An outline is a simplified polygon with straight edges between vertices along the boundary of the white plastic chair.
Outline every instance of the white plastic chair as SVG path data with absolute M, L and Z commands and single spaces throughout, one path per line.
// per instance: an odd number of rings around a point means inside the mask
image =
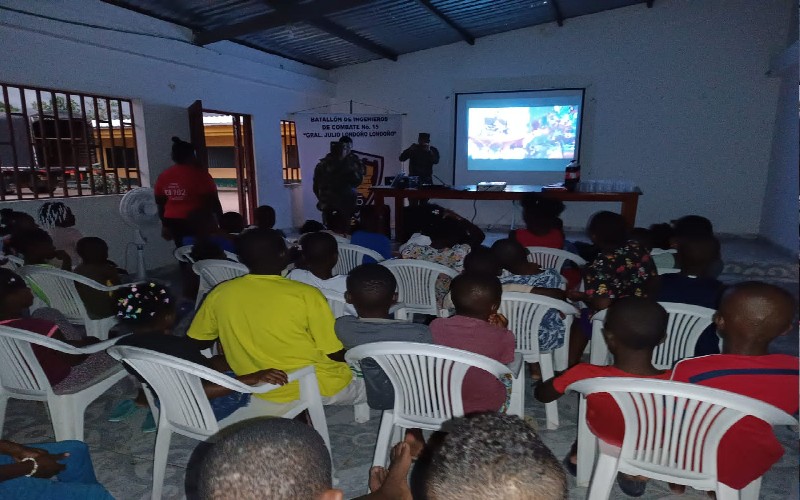
M 587 261 L 578 255 L 565 250 L 546 247 L 531 246 L 526 248 L 529 253 L 528 260 L 538 264 L 543 268 L 551 268 L 560 272 L 566 261 L 571 261 L 580 266 L 585 266 Z
M 717 458 L 720 441 L 730 427 L 746 416 L 753 416 L 773 425 L 797 425 L 797 420 L 780 409 L 761 401 L 726 391 L 690 384 L 670 381 L 624 378 L 596 378 L 573 383 L 566 390 L 579 392 L 584 396 L 597 393 L 609 393 L 621 409 L 625 424 L 625 434 L 620 448 L 600 440 L 600 456 L 594 472 L 588 498 L 594 500 L 608 498 L 618 472 L 689 486 L 701 490 L 715 490 L 717 500 L 756 500 L 759 494 L 761 479 L 757 479 L 741 490 L 734 490 L 718 481 Z
M 357 245 L 339 242 L 338 245 L 338 260 L 336 265 L 333 270 L 333 275 L 347 275 L 353 269 L 363 263 L 363 258 L 366 256 L 373 258 L 376 262 L 380 262 L 385 259 L 378 253 L 370 249 Z
M 0 267 L 3 267 L 15 271 L 24 266 L 24 260 L 16 256 L 10 255 L 0 255 L 0 261 L 6 260 L 7 262 Z
M 190 255 L 194 245 L 185 245 L 175 249 L 173 253 L 174 258 L 180 262 L 191 264 L 194 264 L 195 262 Z M 226 258 L 231 260 L 237 262 L 239 261 L 238 256 L 234 253 L 228 251 L 224 251 Z
M 394 274 L 398 284 L 398 300 L 404 304 L 405 311 L 409 314 L 439 315 L 440 311 L 438 305 L 435 284 L 440 274 L 444 274 L 452 279 L 458 275 L 456 271 L 444 265 L 416 259 L 393 259 L 380 262 Z
M 185 245 L 175 249 L 173 253 L 174 258 L 180 262 L 186 263 L 193 264 L 194 262 L 190 255 L 193 247 L 192 245 Z
M 196 302 L 196 307 L 198 307 L 207 293 L 213 288 L 220 283 L 248 274 L 249 272 L 248 268 L 243 264 L 226 260 L 203 260 L 192 264 L 192 271 L 199 276 L 199 281 L 198 292 Z
M 81 284 L 102 292 L 111 292 L 130 287 L 132 284 L 124 284 L 113 286 L 106 286 L 78 274 L 46 266 L 24 266 L 17 271 L 29 284 L 38 287 L 46 296 L 48 306 L 61 312 L 71 324 L 84 325 L 87 335 L 104 340 L 108 338 L 110 329 L 117 324 L 116 315 L 99 319 L 91 319 L 81 298 L 77 291 L 76 284 Z
M 514 292 L 504 292 L 499 310 L 508 320 L 508 329 L 512 331 L 516 339 L 516 352 L 521 353 L 525 362 L 530 363 L 540 363 L 542 379 L 547 380 L 554 376 L 554 356 L 561 369 L 566 369 L 570 330 L 573 319 L 580 314 L 576 308 L 566 302 L 537 294 Z M 563 347 L 551 352 L 540 352 L 539 329 L 544 316 L 550 309 L 554 309 L 564 314 L 565 333 Z M 557 401 L 545 404 L 547 429 L 558 429 L 559 422 Z
M 151 410 L 158 423 L 158 429 L 154 454 L 152 499 L 160 499 L 161 495 L 172 433 L 176 433 L 195 439 L 204 441 L 231 424 L 256 417 L 273 416 L 293 418 L 305 410 L 309 412 L 314 428 L 321 435 L 330 453 L 330 439 L 314 367 L 310 366 L 289 373 L 289 381 L 300 381 L 300 399 L 286 404 L 272 403 L 253 396 L 247 407 L 239 409 L 221 421 L 217 421 L 201 384 L 205 380 L 241 393 L 263 394 L 280 387 L 273 385 L 249 386 L 214 370 L 177 358 L 142 348 L 119 346 L 109 349 L 109 355 L 128 365 L 147 381 L 146 387 L 157 395 L 160 409 L 152 401 L 152 394 L 148 394 Z
M 667 334 L 665 341 L 654 350 L 652 362 L 655 367 L 661 369 L 671 369 L 677 361 L 693 356 L 696 343 L 700 335 L 713 321 L 714 310 L 698 306 L 678 303 L 660 302 L 669 314 Z M 585 398 L 581 397 L 579 404 L 578 432 L 577 482 L 580 487 L 588 485 L 589 473 L 596 454 L 596 441 L 585 422 L 586 406 Z M 606 316 L 606 310 L 601 310 L 592 319 L 592 334 L 590 356 L 590 364 L 607 365 L 612 361 L 602 331 Z
M 81 355 L 101 352 L 118 341 L 122 336 L 82 348 L 76 348 L 64 342 L 25 330 L 0 325 L 0 436 L 3 427 L 8 399 L 18 399 L 46 402 L 50 414 L 56 441 L 69 440 L 83 440 L 84 432 L 84 414 L 87 406 L 127 375 L 120 365 L 97 375 L 88 381 L 78 381 L 74 384 L 64 383 L 69 381 L 69 376 L 54 388 L 50 383 L 32 349 L 32 344 L 38 345 L 71 355 Z
M 337 318 L 348 315 L 353 315 L 349 309 L 351 306 L 345 301 L 344 294 L 328 291 L 324 291 L 323 293 L 328 303 L 335 318 Z
M 487 357 L 458 349 L 427 344 L 396 342 L 378 342 L 359 346 L 348 351 L 344 357 L 351 364 L 365 358 L 373 358 L 386 374 L 393 386 L 395 397 L 394 408 L 383 412 L 372 465 L 386 466 L 390 444 L 400 441 L 402 429 L 417 428 L 429 430 L 439 430 L 445 422 L 454 417 L 463 416 L 462 389 L 463 379 L 470 367 L 477 367 L 490 373 L 499 379 L 509 375 L 513 377 L 511 400 L 507 413 L 523 417 L 522 399 L 524 391 L 523 364 L 519 355 L 511 368 Z

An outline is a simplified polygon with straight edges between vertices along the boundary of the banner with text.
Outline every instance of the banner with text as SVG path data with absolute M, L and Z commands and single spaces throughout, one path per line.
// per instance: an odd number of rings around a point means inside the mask
M 365 161 L 366 170 L 364 180 L 358 190 L 363 202 L 369 195 L 368 186 L 383 184 L 383 177 L 394 175 L 400 171 L 401 164 L 398 159 L 402 149 L 401 139 L 402 123 L 402 115 L 346 114 L 304 114 L 295 115 L 299 160 L 301 169 L 303 197 L 303 212 L 306 219 L 321 220 L 321 214 L 316 208 L 317 199 L 313 192 L 313 180 L 314 170 L 319 161 L 329 153 L 331 142 L 337 141 L 343 136 L 349 136 L 353 141 L 353 151 Z

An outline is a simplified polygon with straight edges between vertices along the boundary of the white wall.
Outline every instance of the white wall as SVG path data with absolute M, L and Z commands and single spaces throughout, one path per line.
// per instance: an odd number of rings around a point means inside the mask
M 202 48 L 163 37 L 189 41 L 192 35 L 188 30 L 94 0 L 71 1 L 67 0 L 0 0 L 0 6 L 29 11 L 75 21 L 153 34 L 157 36 L 132 35 L 56 22 L 0 9 L 0 81 L 129 98 L 139 101 L 143 112 L 137 119 L 144 128 L 146 154 L 140 157 L 152 180 L 170 163 L 171 136 L 178 135 L 188 139 L 187 106 L 197 99 L 202 99 L 206 108 L 252 114 L 259 201 L 276 207 L 278 227 L 291 227 L 290 196 L 282 181 L 279 121 L 291 112 L 328 103 L 333 91 L 328 72 L 225 42 Z M 68 203 L 76 212 L 79 227 L 84 233 L 102 237 L 110 243 L 113 258 L 122 262 L 129 235 L 116 211 L 117 197 L 70 199 Z M 154 267 L 170 263 L 169 244 L 161 241 L 153 232 L 147 266 Z M 33 213 L 42 202 L 10 202 L 1 204 Z
M 773 144 L 762 214 L 760 232 L 763 237 L 794 254 L 798 253 L 798 183 L 798 159 L 800 155 L 798 137 L 799 133 L 798 126 L 798 45 L 796 32 L 793 45 L 774 62 L 771 74 L 781 82 L 774 131 Z
M 780 81 L 766 76 L 771 57 L 784 48 L 791 19 L 796 23 L 797 5 L 790 0 L 657 0 L 653 9 L 640 5 L 567 20 L 561 29 L 554 23 L 478 39 L 474 46 L 460 43 L 402 56 L 397 62 L 382 60 L 334 70 L 337 101 L 352 99 L 407 112 L 404 129 L 405 143 L 413 142 L 418 131 L 429 131 L 443 158 L 434 172 L 445 180 L 452 179 L 454 102 L 455 92 L 587 86 L 587 116 L 582 155 L 583 176 L 590 179 L 631 178 L 643 188 L 637 220 L 639 225 L 665 221 L 692 212 L 710 217 L 720 232 L 755 234 L 759 229 Z M 509 223 L 511 206 L 504 202 L 480 202 L 476 221 L 484 224 Z M 570 227 L 583 227 L 588 215 L 600 206 L 568 205 L 564 223 Z M 472 216 L 471 202 L 452 203 L 463 215 Z

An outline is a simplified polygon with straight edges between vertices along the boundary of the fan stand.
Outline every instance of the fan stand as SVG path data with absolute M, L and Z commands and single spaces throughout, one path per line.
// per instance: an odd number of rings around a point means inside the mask
M 147 241 L 144 237 L 141 230 L 134 230 L 134 244 L 136 248 L 137 256 L 137 275 L 136 273 L 137 280 L 146 280 L 144 252 L 145 245 Z

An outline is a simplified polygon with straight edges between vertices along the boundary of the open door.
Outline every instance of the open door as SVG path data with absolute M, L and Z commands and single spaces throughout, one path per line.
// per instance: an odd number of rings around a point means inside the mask
M 253 142 L 250 115 L 244 115 L 234 114 L 232 119 L 236 164 L 235 164 L 237 179 L 237 194 L 239 202 L 240 212 L 249 222 L 254 223 L 253 216 L 255 212 L 256 204 L 255 176 L 253 150 Z
M 208 168 L 209 164 L 205 136 L 205 129 L 203 117 L 203 109 L 201 100 L 196 100 L 193 104 L 188 107 L 188 113 L 190 133 L 190 141 L 195 147 L 198 159 L 203 167 Z

